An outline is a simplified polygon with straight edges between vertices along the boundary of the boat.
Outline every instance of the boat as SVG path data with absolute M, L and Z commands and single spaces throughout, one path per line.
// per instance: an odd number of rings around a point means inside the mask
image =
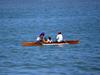
M 79 40 L 64 40 L 66 41 L 58 42 L 24 42 L 23 41 L 22 46 L 36 46 L 49 45 L 58 45 L 71 44 L 78 44 L 79 42 Z

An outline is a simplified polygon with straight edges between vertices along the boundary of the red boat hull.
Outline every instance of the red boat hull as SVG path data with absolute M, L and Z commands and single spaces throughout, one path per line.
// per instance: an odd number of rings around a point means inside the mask
M 70 44 L 78 44 L 79 42 L 79 40 L 65 40 L 67 41 L 59 42 L 53 42 L 49 43 L 45 42 L 41 43 L 37 42 L 24 42 L 23 41 L 22 46 L 35 46 L 48 45 L 57 45 Z

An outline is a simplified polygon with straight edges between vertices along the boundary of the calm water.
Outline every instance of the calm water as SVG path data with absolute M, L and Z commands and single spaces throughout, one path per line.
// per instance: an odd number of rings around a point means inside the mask
M 0 3 L 0 75 L 100 75 L 100 1 L 98 0 L 48 0 L 1 0 Z M 54 41 L 56 33 L 57 32 L 60 31 L 63 33 L 64 39 L 73 40 L 80 40 L 80 44 L 73 45 L 53 46 L 32 47 L 23 47 L 21 46 L 21 42 L 26 41 L 35 41 L 40 32 L 45 32 L 47 36 L 51 36 Z

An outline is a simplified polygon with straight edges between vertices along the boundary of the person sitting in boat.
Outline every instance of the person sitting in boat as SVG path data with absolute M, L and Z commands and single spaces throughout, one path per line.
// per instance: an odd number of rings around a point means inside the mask
M 47 40 L 47 42 L 51 43 L 52 41 L 51 37 L 49 36 Z
M 44 39 L 45 33 L 43 31 L 37 38 L 36 40 L 39 42 L 42 42 Z
M 58 32 L 56 38 L 57 43 L 58 42 L 62 42 L 63 40 L 63 36 L 61 32 Z

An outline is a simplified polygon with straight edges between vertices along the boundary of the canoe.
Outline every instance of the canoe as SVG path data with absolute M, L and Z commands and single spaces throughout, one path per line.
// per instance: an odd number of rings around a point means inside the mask
M 52 43 L 46 42 L 41 42 L 43 43 L 37 42 L 24 42 L 23 41 L 22 46 L 35 46 L 48 45 L 57 45 L 70 44 L 78 44 L 79 42 L 79 40 L 65 40 L 67 41 L 59 42 L 50 42 Z

